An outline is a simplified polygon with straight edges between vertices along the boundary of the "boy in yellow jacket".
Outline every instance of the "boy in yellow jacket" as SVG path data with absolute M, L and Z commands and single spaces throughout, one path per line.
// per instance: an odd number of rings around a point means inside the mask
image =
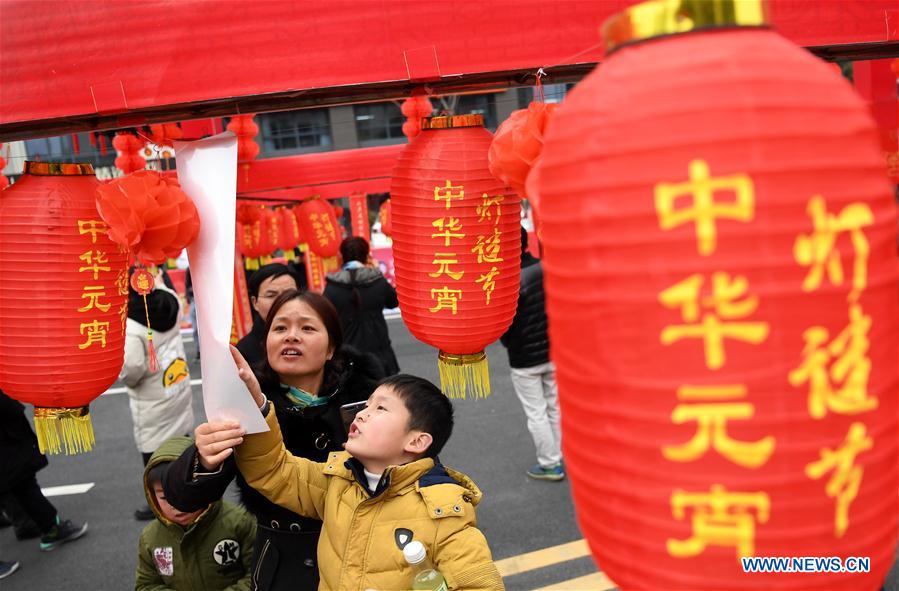
M 197 446 L 201 462 L 208 467 L 220 465 L 236 445 L 236 461 L 246 481 L 270 500 L 297 513 L 324 521 L 318 548 L 320 589 L 338 591 L 377 589 L 381 591 L 410 588 L 414 573 L 403 557 L 402 548 L 414 539 L 423 543 L 431 560 L 453 590 L 500 590 L 504 587 L 484 536 L 476 526 L 475 508 L 483 495 L 470 477 L 440 465 L 437 455 L 450 436 L 453 422 L 451 402 L 428 380 L 401 374 L 384 379 L 352 423 L 344 452 L 330 454 L 328 461 L 319 464 L 287 453 L 274 412 L 242 357 L 235 353 L 240 375 L 264 414 L 271 431 L 247 436 L 237 423 L 211 423 L 197 433 Z

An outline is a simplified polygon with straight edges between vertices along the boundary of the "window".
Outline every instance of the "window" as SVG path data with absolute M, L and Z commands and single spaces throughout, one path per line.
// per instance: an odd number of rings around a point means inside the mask
M 405 139 L 402 129 L 405 118 L 399 105 L 395 101 L 369 104 L 355 105 L 354 109 L 357 138 L 360 146 L 367 147 L 399 143 Z
M 256 140 L 260 145 L 263 153 L 279 153 L 283 152 L 298 153 L 323 151 L 331 148 L 332 142 L 330 127 L 330 120 L 327 109 L 305 109 L 290 112 L 259 114 L 256 119 L 260 128 L 260 134 Z

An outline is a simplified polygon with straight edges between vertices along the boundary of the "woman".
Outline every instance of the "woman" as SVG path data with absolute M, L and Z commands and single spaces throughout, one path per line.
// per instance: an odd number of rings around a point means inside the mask
M 327 275 L 324 294 L 335 306 L 340 316 L 346 342 L 362 351 L 375 355 L 381 362 L 387 375 L 393 375 L 399 372 L 399 366 L 390 341 L 387 325 L 383 315 L 384 308 L 395 308 L 399 305 L 395 289 L 390 285 L 376 266 L 372 265 L 368 242 L 362 237 L 349 237 L 340 244 L 340 252 L 344 263 L 341 271 Z
M 144 298 L 129 285 L 128 312 L 123 366 L 119 378 L 127 385 L 135 441 L 145 466 L 160 444 L 172 436 L 189 434 L 194 426 L 190 378 L 186 355 L 180 331 L 181 312 L 179 299 L 175 292 L 166 286 L 162 274 L 155 276 L 155 289 Z M 149 365 L 148 317 L 159 368 L 151 373 Z M 152 510 L 145 503 L 133 513 L 137 520 L 150 520 L 154 518 Z
M 266 358 L 254 370 L 267 397 L 274 405 L 287 449 L 294 455 L 323 462 L 329 452 L 341 450 L 346 437 L 339 411 L 341 405 L 367 399 L 384 374 L 377 359 L 345 349 L 338 316 L 333 306 L 319 294 L 291 290 L 280 295 L 272 304 L 266 325 Z M 319 581 L 316 552 L 322 522 L 299 516 L 270 502 L 246 484 L 237 471 L 230 449 L 222 453 L 220 466 L 202 466 L 194 445 L 170 466 L 164 483 L 167 501 L 181 511 L 195 511 L 220 498 L 235 474 L 244 504 L 257 517 L 257 534 L 252 567 L 255 590 L 265 591 L 316 589 Z M 197 427 L 197 433 L 206 432 L 208 424 Z

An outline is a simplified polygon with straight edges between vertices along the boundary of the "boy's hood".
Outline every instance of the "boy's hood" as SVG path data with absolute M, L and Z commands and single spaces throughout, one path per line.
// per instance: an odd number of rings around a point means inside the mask
M 356 269 L 355 285 L 361 286 L 375 282 L 382 277 L 382 272 L 378 269 L 370 267 L 361 267 Z M 335 284 L 344 287 L 352 287 L 352 282 L 349 270 L 342 270 L 328 275 L 326 279 Z
M 158 519 L 166 525 L 177 525 L 172 522 L 163 516 L 156 499 L 155 495 L 149 486 L 147 479 L 149 473 L 152 468 L 162 463 L 168 462 L 172 462 L 180 457 L 183 452 L 195 442 L 187 437 L 172 437 L 161 444 L 159 448 L 153 453 L 144 470 L 143 477 L 143 485 L 148 504 Z

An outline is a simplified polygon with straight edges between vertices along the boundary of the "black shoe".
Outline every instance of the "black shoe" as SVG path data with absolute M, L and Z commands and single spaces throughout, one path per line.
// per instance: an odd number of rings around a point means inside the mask
M 52 530 L 41 537 L 40 548 L 43 551 L 49 551 L 54 549 L 64 543 L 76 540 L 85 534 L 88 528 L 88 524 L 78 525 L 69 520 L 60 521 L 57 516 L 57 525 L 53 526 Z
M 15 528 L 15 537 L 19 540 L 33 539 L 38 537 L 42 534 L 38 525 L 29 519 L 24 525 Z
M 19 568 L 19 562 L 6 562 L 0 561 L 0 579 L 6 578 L 14 572 Z
M 135 519 L 139 521 L 148 521 L 154 519 L 155 515 L 151 508 L 147 505 L 134 511 L 134 515 Z

